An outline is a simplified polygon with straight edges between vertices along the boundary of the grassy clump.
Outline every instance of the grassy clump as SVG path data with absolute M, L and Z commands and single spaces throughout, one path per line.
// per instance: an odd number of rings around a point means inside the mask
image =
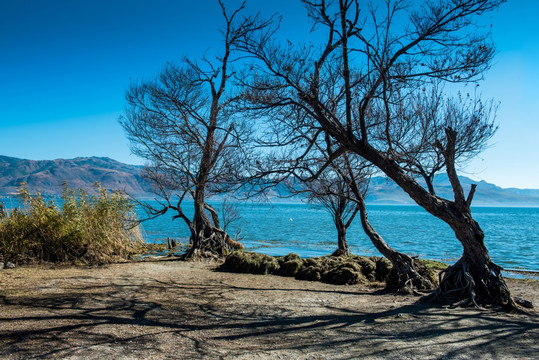
M 282 257 L 277 257 L 251 252 L 233 252 L 226 259 L 221 269 L 236 272 L 259 274 L 271 274 L 294 277 L 298 279 L 312 281 L 321 281 L 334 284 L 354 284 L 379 281 L 384 281 L 391 269 L 391 263 L 384 259 L 376 257 L 371 258 L 362 256 L 338 257 L 331 256 L 314 258 L 302 259 L 296 254 L 292 253 Z
M 240 252 L 236 251 L 231 253 L 226 259 L 223 268 L 242 273 L 261 274 L 274 274 L 279 268 L 279 262 L 273 257 L 268 255 L 252 252 Z
M 358 264 L 354 262 L 348 261 L 340 264 L 335 268 L 331 269 L 324 274 L 324 281 L 330 283 L 335 284 L 342 285 L 349 284 L 347 285 L 362 283 L 366 283 L 367 279 L 362 272 L 363 268 Z
M 285 256 L 277 258 L 279 264 L 278 275 L 285 276 L 291 276 L 295 277 L 303 266 L 303 261 L 296 253 L 291 253 Z
M 376 270 L 375 277 L 377 281 L 386 281 L 387 278 L 391 271 L 393 267 L 392 263 L 386 258 L 384 257 L 378 257 L 374 256 L 370 258 L 375 262 L 376 268 Z
M 431 260 L 424 260 L 418 259 L 419 262 L 423 265 L 427 267 L 428 269 L 438 271 L 442 271 L 446 269 L 447 269 L 448 265 L 442 262 Z
M 40 193 L 31 196 L 26 186 L 22 187 L 19 193 L 21 204 L 11 210 L 3 210 L 0 214 L 0 261 L 10 261 L 18 263 L 39 262 L 72 262 L 84 264 L 103 264 L 126 259 L 144 249 L 144 245 L 137 226 L 132 226 L 135 220 L 134 205 L 126 196 L 118 192 L 111 193 L 97 184 L 97 195 L 90 195 L 82 190 L 69 190 L 65 184 L 60 205 L 53 201 L 44 199 Z

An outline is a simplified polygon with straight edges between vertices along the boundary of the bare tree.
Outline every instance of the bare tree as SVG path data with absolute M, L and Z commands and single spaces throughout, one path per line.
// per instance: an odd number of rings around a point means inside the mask
M 493 263 L 484 242 L 484 233 L 473 218 L 470 206 L 475 186 L 466 197 L 457 175 L 458 163 L 480 152 L 495 130 L 488 107 L 477 101 L 469 100 L 468 105 L 458 101 L 445 100 L 432 103 L 436 97 L 424 95 L 433 93 L 439 82 L 468 83 L 478 80 L 489 65 L 494 53 L 488 34 L 477 27 L 477 16 L 498 8 L 504 0 L 445 0 L 417 2 L 389 1 L 378 7 L 374 2 L 363 8 L 357 0 L 323 1 L 303 1 L 318 33 L 325 31 L 326 41 L 319 45 L 276 44 L 273 39 L 274 33 L 268 30 L 243 38 L 242 49 L 257 59 L 244 83 L 250 89 L 244 97 L 256 107 L 281 113 L 287 107 L 308 115 L 303 117 L 293 117 L 279 125 L 297 133 L 316 132 L 321 137 L 329 137 L 338 145 L 328 156 L 328 165 L 345 152 L 352 152 L 366 159 L 399 185 L 415 202 L 450 226 L 463 247 L 463 257 L 445 272 L 439 287 L 429 298 L 449 298 L 473 305 L 495 305 L 512 308 L 514 304 L 501 274 L 501 267 Z M 447 172 L 454 194 L 454 199 L 445 199 L 436 195 L 432 184 L 433 174 L 440 171 Z M 302 144 L 300 157 L 307 158 L 311 150 L 308 144 Z M 427 188 L 422 187 L 415 177 L 419 174 L 427 180 Z M 313 119 L 312 123 L 297 119 Z
M 319 202 L 331 212 L 338 234 L 338 248 L 334 255 L 348 255 L 349 251 L 346 236 L 347 230 L 358 213 L 363 230 L 378 251 L 392 263 L 393 267 L 386 281 L 387 288 L 410 293 L 416 293 L 416 290 L 431 290 L 435 288 L 436 281 L 425 266 L 415 259 L 392 248 L 386 241 L 375 229 L 369 221 L 365 202 L 371 170 L 364 160 L 360 159 L 354 154 L 345 153 L 331 163 L 330 170 L 326 170 L 317 177 L 306 183 L 310 199 Z
M 417 293 L 417 290 L 430 290 L 434 289 L 436 285 L 436 281 L 432 276 L 429 270 L 421 263 L 407 254 L 397 251 L 391 247 L 381 235 L 377 232 L 369 221 L 365 201 L 367 191 L 366 174 L 362 172 L 358 172 L 350 165 L 349 156 L 345 153 L 343 165 L 338 171 L 340 176 L 345 182 L 353 195 L 350 199 L 354 201 L 359 212 L 363 230 L 378 251 L 391 262 L 393 267 L 386 281 L 387 288 L 408 293 Z M 361 161 L 364 165 L 365 160 Z M 334 166 L 334 161 L 331 166 Z
M 238 97 L 230 88 L 231 79 L 235 76 L 233 55 L 238 41 L 256 29 L 265 26 L 254 18 L 245 18 L 238 22 L 243 5 L 231 14 L 227 13 L 223 3 L 219 1 L 225 23 L 223 31 L 224 47 L 221 53 L 213 58 L 205 57 L 197 61 L 186 58 L 181 65 L 168 64 L 157 79 L 133 84 L 126 93 L 127 108 L 121 122 L 128 136 L 135 154 L 148 160 L 150 164 L 145 171 L 145 176 L 152 181 L 159 198 L 159 207 L 146 206 L 151 217 L 163 215 L 169 210 L 176 211 L 172 219 L 180 218 L 187 224 L 191 233 L 190 239 L 192 246 L 188 253 L 189 257 L 209 253 L 223 254 L 233 243 L 227 233 L 221 227 L 218 214 L 205 200 L 209 195 L 225 191 L 234 183 L 242 169 L 243 159 L 246 155 L 244 146 L 248 140 L 250 129 L 246 122 L 238 115 L 234 103 Z M 185 199 L 192 199 L 194 203 L 194 215 L 190 219 L 184 211 Z
M 269 149 L 266 156 L 259 156 L 254 164 L 249 167 L 255 170 L 249 180 L 263 189 L 284 183 L 290 193 L 307 195 L 311 202 L 319 203 L 331 213 L 337 232 L 338 248 L 333 255 L 349 255 L 349 249 L 346 237 L 347 230 L 359 212 L 363 230 L 378 251 L 392 262 L 393 269 L 387 282 L 388 288 L 395 288 L 400 291 L 411 292 L 418 290 L 432 290 L 436 282 L 424 265 L 411 257 L 392 248 L 374 228 L 368 220 L 365 198 L 372 170 L 370 165 L 355 153 L 342 152 L 335 156 L 338 145 L 330 136 L 323 136 L 323 130 L 304 113 L 290 104 L 286 108 L 269 106 L 269 114 L 266 105 L 259 107 L 256 99 L 252 97 L 252 89 L 247 91 L 244 109 L 250 109 L 252 114 L 262 118 L 267 127 L 264 135 L 258 142 Z
M 307 193 L 307 197 L 309 202 L 321 205 L 330 213 L 337 232 L 337 249 L 331 256 L 349 256 L 350 252 L 347 240 L 347 230 L 351 225 L 359 210 L 358 206 L 352 199 L 352 192 L 346 181 L 338 176 L 335 172 L 328 171 L 320 175 L 314 180 L 305 183 L 305 188 L 303 191 Z

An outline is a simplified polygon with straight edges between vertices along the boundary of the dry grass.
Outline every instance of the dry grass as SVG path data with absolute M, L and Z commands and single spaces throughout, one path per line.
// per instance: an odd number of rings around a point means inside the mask
M 47 200 L 39 193 L 32 196 L 24 185 L 20 191 L 20 206 L 0 212 L 0 261 L 10 261 L 16 263 L 43 262 L 73 262 L 83 264 L 104 264 L 128 258 L 139 251 L 143 244 L 138 227 L 129 227 L 135 219 L 134 206 L 127 197 L 118 192 L 111 193 L 97 185 L 97 195 L 91 195 L 81 190 L 76 191 L 68 189 L 66 184 L 60 201 Z

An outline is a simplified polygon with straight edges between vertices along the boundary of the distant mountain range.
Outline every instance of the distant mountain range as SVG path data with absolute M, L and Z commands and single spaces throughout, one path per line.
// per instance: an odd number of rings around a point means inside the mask
M 471 187 L 471 184 L 477 184 L 472 204 L 476 206 L 528 206 L 539 207 L 539 189 L 530 189 L 502 188 L 493 184 L 482 181 L 475 181 L 467 177 L 459 176 L 466 197 Z M 392 181 L 383 177 L 375 177 L 371 179 L 367 201 L 368 203 L 381 204 L 415 204 L 404 191 L 403 191 Z M 453 194 L 450 182 L 446 174 L 436 175 L 434 180 L 435 190 L 437 195 L 444 198 L 453 199 Z M 419 183 L 424 185 L 424 181 Z
M 150 196 L 151 187 L 140 175 L 141 167 L 122 163 L 109 158 L 93 157 L 36 161 L 0 156 L 0 195 L 16 194 L 21 183 L 27 183 L 29 189 L 32 193 L 39 189 L 43 194 L 53 195 L 61 192 L 61 184 L 66 180 L 71 188 L 81 188 L 91 192 L 95 183 L 98 182 L 107 189 L 116 189 L 123 190 L 132 195 L 142 197 Z M 460 177 L 462 184 L 467 193 L 472 183 L 478 184 L 474 198 L 473 205 L 480 206 L 539 206 L 539 189 L 528 189 L 502 188 L 484 181 L 478 182 L 466 177 Z M 371 181 L 367 202 L 373 204 L 411 204 L 415 203 L 392 181 L 383 177 L 374 177 Z M 446 175 L 438 175 L 435 180 L 435 190 L 440 197 L 452 198 L 451 186 Z M 293 200 L 300 201 L 295 196 Z
M 0 194 L 12 194 L 17 193 L 21 183 L 26 183 L 31 193 L 39 190 L 43 194 L 51 195 L 61 193 L 62 183 L 66 180 L 70 188 L 80 188 L 92 193 L 94 185 L 98 181 L 104 188 L 124 190 L 130 194 L 143 195 L 150 191 L 150 187 L 140 176 L 140 167 L 124 164 L 109 158 L 93 157 L 81 157 L 73 159 L 42 160 L 37 161 L 0 156 Z

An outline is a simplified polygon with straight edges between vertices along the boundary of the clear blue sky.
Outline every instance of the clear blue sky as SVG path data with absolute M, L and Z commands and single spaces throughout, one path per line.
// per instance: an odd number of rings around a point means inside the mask
M 38 160 L 87 156 L 107 156 L 126 163 L 139 164 L 143 161 L 131 155 L 118 119 L 124 108 L 124 93 L 131 79 L 148 78 L 156 74 L 167 61 L 175 61 L 185 55 L 196 57 L 208 49 L 220 45 L 217 27 L 222 24 L 217 0 L 182 1 L 154 0 L 92 0 L 0 0 L 0 155 Z M 497 12 L 489 15 L 498 52 L 494 65 L 480 86 L 483 94 L 502 103 L 498 112 L 499 131 L 493 140 L 492 147 L 483 153 L 481 158 L 471 163 L 463 174 L 505 187 L 539 188 L 539 43 L 538 28 L 539 0 L 510 0 Z M 282 35 L 296 37 L 295 26 L 304 27 L 308 23 L 300 1 L 286 0 L 263 1 L 251 0 L 247 2 L 249 13 L 259 11 L 269 15 L 279 11 L 283 16 Z M 231 10 L 241 1 L 224 1 Z

